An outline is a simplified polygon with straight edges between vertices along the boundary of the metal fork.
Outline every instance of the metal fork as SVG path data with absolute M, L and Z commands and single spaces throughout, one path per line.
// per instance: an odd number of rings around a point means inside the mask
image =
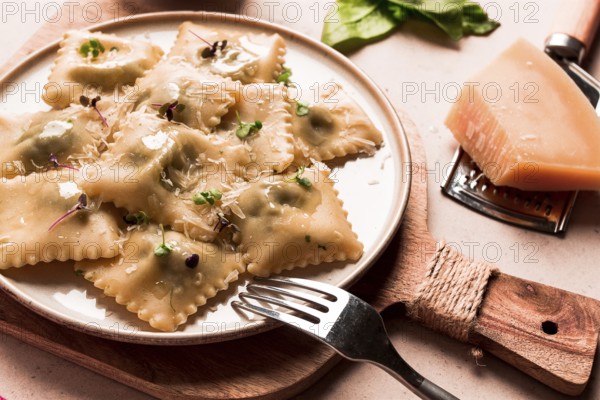
M 273 278 L 256 278 L 256 282 L 246 285 L 247 291 L 239 294 L 241 301 L 234 301 L 232 305 L 254 313 L 281 321 L 320 340 L 349 360 L 369 362 L 382 368 L 422 399 L 431 400 L 449 400 L 458 398 L 423 377 L 405 362 L 394 348 L 388 336 L 382 319 L 379 313 L 367 303 L 342 289 L 323 283 L 296 278 L 271 277 Z M 278 306 L 277 310 L 261 305 L 266 304 Z M 292 298 L 300 300 L 305 304 L 285 299 Z M 289 286 L 306 290 L 291 289 Z M 310 291 L 316 294 L 309 294 L 304 291 Z

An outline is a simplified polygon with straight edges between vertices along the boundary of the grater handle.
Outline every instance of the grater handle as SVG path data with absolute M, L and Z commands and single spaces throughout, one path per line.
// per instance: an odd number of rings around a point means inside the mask
M 469 334 L 469 341 L 562 393 L 578 395 L 583 391 L 590 377 L 599 336 L 600 302 L 590 298 L 505 274 L 500 274 L 491 279 L 486 290 L 484 301 L 479 311 L 475 324 Z
M 559 5 L 557 14 L 552 31 L 553 33 L 564 34 L 578 40 L 583 46 L 585 51 L 589 51 L 596 34 L 600 21 L 600 0 L 562 0 Z

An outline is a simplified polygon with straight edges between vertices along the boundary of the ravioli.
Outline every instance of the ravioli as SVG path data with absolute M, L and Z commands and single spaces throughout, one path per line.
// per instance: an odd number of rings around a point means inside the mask
M 158 113 L 161 106 L 165 104 L 171 104 L 175 102 L 185 108 L 181 111 L 176 110 L 172 113 L 175 121 L 181 122 L 193 128 L 199 129 L 207 133 L 220 122 L 221 118 L 235 102 L 234 92 L 237 86 L 230 80 L 206 71 L 200 71 L 185 61 L 171 59 L 160 63 L 136 83 L 137 90 L 134 108 L 138 110 L 143 108 L 150 113 Z
M 0 218 L 3 222 L 3 228 L 0 237 L 0 269 L 4 269 L 42 262 L 105 258 L 115 257 L 118 253 L 116 242 L 119 238 L 119 228 L 114 218 L 112 208 L 104 205 L 99 208 L 88 201 L 88 209 L 74 213 L 52 228 L 53 223 L 77 204 L 82 191 L 72 180 L 75 172 L 71 170 L 57 170 L 44 174 L 33 173 L 27 176 L 22 176 L 3 182 L 0 194 Z
M 279 175 L 270 176 L 252 184 L 239 196 L 238 204 L 244 215 L 244 219 L 232 215 L 232 220 L 239 229 L 239 233 L 236 238 L 244 255 L 244 261 L 248 263 L 247 270 L 254 275 L 265 276 L 279 273 L 284 270 L 325 262 L 342 261 L 356 261 L 362 254 L 363 248 L 346 217 L 346 213 L 329 178 L 329 171 L 312 168 L 304 170 L 303 178 L 311 182 L 303 185 L 294 179 Z
M 24 116 L 13 133 L 9 135 L 14 137 L 5 141 L 5 145 L 0 150 L 0 161 L 2 165 L 0 177 L 5 178 L 11 178 L 17 175 L 25 175 L 35 171 L 40 172 L 52 167 L 50 160 L 51 155 L 57 156 L 55 160 L 65 165 L 78 166 L 82 163 L 90 163 L 97 159 L 104 148 L 105 142 L 108 132 L 97 112 L 93 109 L 80 106 L 72 106 L 67 109 L 36 113 Z
M 217 235 L 215 227 L 219 221 L 219 208 L 209 204 L 197 205 L 192 200 L 197 193 L 216 189 L 222 193 L 227 191 L 230 185 L 236 181 L 236 166 L 249 163 L 247 151 L 241 144 L 234 146 L 217 137 L 210 137 L 180 124 L 161 119 L 154 115 L 142 113 L 132 113 L 124 123 L 123 129 L 115 134 L 115 141 L 101 157 L 98 163 L 88 169 L 88 174 L 81 179 L 81 187 L 91 196 L 97 196 L 131 212 L 145 211 L 152 220 L 168 225 L 196 239 L 213 240 Z
M 372 154 L 383 141 L 381 133 L 373 124 L 367 115 L 360 107 L 342 88 L 340 84 L 332 82 L 322 84 L 319 88 L 317 101 L 309 105 L 307 115 L 293 114 L 293 132 L 296 143 L 296 163 L 308 165 L 311 160 L 324 161 L 339 157 L 360 153 Z
M 115 298 L 118 303 L 126 306 L 129 311 L 136 313 L 140 319 L 148 322 L 153 328 L 163 331 L 174 331 L 202 306 L 219 291 L 227 288 L 230 282 L 237 280 L 238 275 L 244 270 L 239 254 L 228 252 L 214 244 L 191 241 L 180 233 L 169 231 L 165 233 L 165 241 L 172 249 L 169 254 L 162 256 L 155 255 L 155 250 L 162 242 L 160 231 L 157 225 L 151 225 L 141 230 L 134 230 L 123 244 L 124 252 L 122 256 L 110 260 L 82 261 L 75 264 L 76 271 L 92 282 L 107 295 Z M 196 265 L 190 260 L 193 254 L 198 256 Z
M 219 132 L 221 136 L 228 138 L 230 142 L 237 143 L 243 142 L 248 145 L 253 166 L 247 166 L 247 171 L 270 171 L 281 172 L 290 166 L 294 159 L 294 143 L 292 134 L 291 115 L 291 107 L 285 96 L 285 86 L 278 84 L 253 84 L 244 86 L 237 94 L 237 100 L 236 104 L 223 119 Z M 242 123 L 255 123 L 260 121 L 261 129 L 250 131 L 248 137 L 240 138 L 235 134 Z
M 262 33 L 258 34 L 232 30 L 224 30 L 213 27 L 185 22 L 180 26 L 177 39 L 168 56 L 172 58 L 180 57 L 184 59 L 200 69 L 239 81 L 245 84 L 254 83 L 274 82 L 283 69 L 284 57 L 286 52 L 285 41 L 277 34 L 267 35 Z M 211 43 L 227 41 L 225 47 L 217 50 L 215 55 L 210 57 L 203 57 L 203 52 L 209 47 L 205 41 Z
M 138 77 L 142 76 L 145 71 L 153 67 L 160 59 L 164 53 L 160 47 L 151 43 L 137 40 L 128 40 L 113 35 L 96 32 L 80 31 L 68 31 L 61 42 L 57 58 L 44 90 L 43 98 L 46 103 L 55 108 L 66 108 L 70 103 L 78 102 L 81 95 L 85 95 L 91 98 L 99 94 L 107 94 L 118 93 L 123 86 L 133 85 Z

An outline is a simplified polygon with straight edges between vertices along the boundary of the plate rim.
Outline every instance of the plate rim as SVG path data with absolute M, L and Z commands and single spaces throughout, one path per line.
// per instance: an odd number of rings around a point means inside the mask
M 166 20 L 197 21 L 201 19 L 204 24 L 214 22 L 248 24 L 258 28 L 262 27 L 310 45 L 327 55 L 336 64 L 341 65 L 353 75 L 363 86 L 368 87 L 371 95 L 376 99 L 377 105 L 394 128 L 392 133 L 397 139 L 399 145 L 401 164 L 411 165 L 411 156 L 408 138 L 399 116 L 389 99 L 374 81 L 348 58 L 334 49 L 311 37 L 306 34 L 276 23 L 237 14 L 202 11 L 162 11 L 138 14 L 124 18 L 95 24 L 76 29 L 94 31 L 119 28 L 128 23 L 164 22 Z M 91 322 L 86 323 L 61 313 L 31 298 L 17 289 L 0 272 L 0 288 L 12 298 L 41 316 L 65 327 L 106 339 L 137 344 L 158 345 L 189 345 L 214 343 L 237 339 L 261 333 L 282 325 L 268 320 L 250 321 L 242 330 L 218 331 L 211 334 L 187 333 L 179 331 L 171 332 L 140 332 L 119 334 L 118 330 L 90 329 Z M 362 268 L 358 268 L 336 285 L 342 288 L 348 288 L 358 281 L 374 264 L 380 257 L 391 242 L 403 219 L 409 199 L 411 187 L 411 179 L 402 179 L 393 216 L 383 232 L 384 239 L 377 244 L 367 257 Z M 44 57 L 48 53 L 57 51 L 62 37 L 33 52 L 0 76 L 0 83 L 5 82 L 28 67 L 40 57 Z M 403 175 L 403 171 L 399 171 L 397 180 Z

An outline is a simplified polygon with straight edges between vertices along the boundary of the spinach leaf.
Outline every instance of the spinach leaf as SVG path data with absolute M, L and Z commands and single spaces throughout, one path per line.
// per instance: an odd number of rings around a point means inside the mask
M 327 17 L 322 35 L 322 41 L 327 44 L 341 51 L 350 51 L 375 40 L 382 38 L 393 30 L 398 24 L 387 8 L 387 0 L 337 0 L 338 9 L 336 13 Z
M 458 40 L 467 35 L 486 35 L 495 30 L 501 24 L 490 19 L 479 4 L 462 0 L 337 0 L 338 9 L 336 13 L 327 17 L 321 41 L 341 51 L 351 51 L 361 46 L 380 39 L 389 34 L 393 29 L 409 19 L 417 19 L 424 20 L 435 25 L 441 29 L 453 40 Z

